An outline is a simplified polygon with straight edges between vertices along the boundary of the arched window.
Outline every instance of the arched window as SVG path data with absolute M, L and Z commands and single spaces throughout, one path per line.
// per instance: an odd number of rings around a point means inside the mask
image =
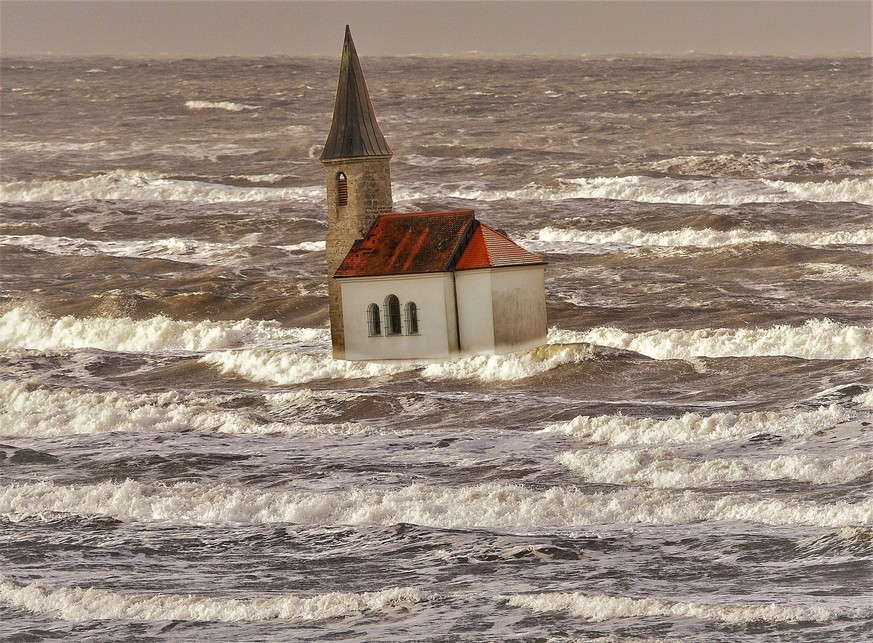
M 372 303 L 367 307 L 368 336 L 381 336 L 381 316 L 379 307 L 376 303 Z
M 399 299 L 395 295 L 391 294 L 384 301 L 386 320 L 386 335 L 397 335 L 401 334 L 401 316 Z
M 339 172 L 336 177 L 337 187 L 337 204 L 340 206 L 344 206 L 348 204 L 348 184 L 347 177 L 344 172 Z
M 418 326 L 418 318 L 417 305 L 413 302 L 407 302 L 405 309 L 405 317 L 407 333 L 409 335 L 414 335 L 419 333 Z

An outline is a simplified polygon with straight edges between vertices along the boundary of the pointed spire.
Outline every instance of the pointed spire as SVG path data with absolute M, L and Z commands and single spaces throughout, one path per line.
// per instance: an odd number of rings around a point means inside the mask
M 389 157 L 393 154 L 376 120 L 374 111 L 359 60 L 352 39 L 350 30 L 347 24 L 332 124 L 320 161 L 360 157 Z

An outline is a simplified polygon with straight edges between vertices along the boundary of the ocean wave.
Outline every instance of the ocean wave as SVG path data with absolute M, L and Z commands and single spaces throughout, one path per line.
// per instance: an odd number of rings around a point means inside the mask
M 0 382 L 0 398 L 5 402 L 0 414 L 0 436 L 37 438 L 68 435 L 120 432 L 168 432 L 189 431 L 229 434 L 277 434 L 301 436 L 336 435 L 366 435 L 380 432 L 375 428 L 355 422 L 329 423 L 309 423 L 297 421 L 266 421 L 239 411 L 219 408 L 225 400 L 216 396 L 200 397 L 172 391 L 156 394 L 126 394 L 115 392 L 98 393 L 73 389 L 45 389 L 9 382 Z M 306 403 L 309 407 L 314 403 L 313 394 L 306 395 L 298 391 L 293 395 L 307 399 L 298 399 L 263 397 L 266 404 L 285 408 Z
M 494 382 L 521 380 L 538 375 L 563 365 L 586 361 L 595 357 L 595 351 L 590 345 L 580 344 L 564 344 L 555 343 L 545 345 L 529 351 L 499 355 L 482 355 L 443 361 L 426 366 L 422 372 L 422 376 L 433 379 L 475 379 Z
M 828 607 L 817 604 L 704 603 L 678 602 L 655 599 L 637 599 L 623 596 L 591 595 L 578 592 L 566 593 L 521 594 L 510 596 L 507 602 L 508 606 L 524 608 L 540 613 L 565 612 L 588 621 L 600 622 L 618 618 L 637 618 L 656 617 L 687 618 L 736 624 L 769 623 L 829 622 L 840 618 L 867 618 L 873 615 L 873 610 L 853 607 Z
M 176 237 L 148 240 L 107 241 L 66 237 L 55 237 L 37 234 L 31 235 L 0 235 L 0 245 L 18 246 L 51 254 L 71 256 L 105 256 L 139 258 L 153 258 L 190 263 L 223 265 L 229 260 L 238 260 L 240 254 L 257 245 L 253 234 L 252 243 L 222 243 Z M 325 251 L 326 241 L 309 241 L 285 246 L 275 245 L 266 246 L 289 252 L 310 252 Z
M 694 330 L 676 329 L 647 331 L 642 333 L 631 333 L 610 327 L 598 327 L 587 331 L 549 330 L 549 342 L 588 343 L 633 351 L 660 360 L 678 359 L 687 360 L 696 357 L 714 357 L 792 356 L 807 359 L 837 359 L 844 360 L 873 358 L 873 327 L 851 326 L 825 319 L 811 319 L 800 326 L 778 325 L 766 328 L 715 329 L 707 328 Z
M 873 387 L 871 389 L 854 397 L 852 401 L 862 409 L 866 409 L 873 410 Z
M 769 157 L 757 154 L 720 154 L 713 156 L 692 155 L 669 158 L 649 163 L 648 167 L 653 170 L 670 174 L 700 175 L 717 177 L 727 175 L 765 178 L 795 175 L 820 175 L 824 173 L 830 175 L 859 173 L 840 159 L 812 157 L 805 159 L 790 159 Z
M 247 110 L 256 110 L 260 107 L 227 101 L 216 101 L 190 100 L 185 102 L 185 107 L 191 110 L 221 110 L 235 112 L 239 112 Z
M 22 585 L 0 574 L 0 600 L 33 613 L 42 614 L 69 621 L 116 620 L 151 621 L 194 621 L 239 622 L 272 620 L 311 621 L 357 615 L 363 612 L 380 612 L 421 602 L 426 599 L 418 590 L 399 587 L 361 593 L 335 592 L 311 596 L 282 595 L 270 598 L 231 599 L 189 594 L 123 594 L 95 588 L 70 587 L 66 588 L 48 588 L 38 582 Z
M 60 513 L 84 516 L 103 516 L 119 520 L 179 524 L 265 524 L 269 523 L 390 525 L 408 523 L 447 528 L 479 527 L 525 529 L 634 524 L 677 525 L 711 521 L 740 521 L 768 525 L 802 525 L 824 527 L 869 526 L 873 520 L 873 498 L 854 503 L 839 500 L 831 503 L 784 498 L 758 497 L 747 494 L 716 495 L 692 491 L 627 488 L 613 493 L 586 493 L 574 487 L 555 487 L 538 491 L 519 485 L 491 483 L 458 487 L 415 484 L 400 488 L 354 487 L 343 491 L 315 492 L 263 490 L 217 484 L 205 485 L 187 482 L 170 485 L 141 483 L 130 479 L 81 485 L 62 485 L 48 481 L 0 486 L 0 515 L 15 520 Z
M 622 228 L 606 231 L 564 229 L 547 226 L 538 231 L 535 241 L 543 242 L 574 243 L 594 245 L 616 244 L 634 246 L 675 247 L 704 247 L 708 248 L 755 243 L 780 243 L 806 246 L 855 245 L 873 245 L 873 229 L 864 230 L 803 233 L 786 233 L 769 230 L 758 231 L 739 229 L 724 231 L 708 229 L 685 229 L 657 232 L 646 232 L 633 228 Z
M 334 359 L 325 354 L 308 354 L 259 348 L 213 352 L 202 357 L 201 362 L 216 367 L 222 374 L 240 376 L 251 381 L 279 385 L 301 384 L 324 379 L 353 379 L 389 376 L 400 372 L 414 370 L 420 365 L 382 362 L 356 362 Z
M 153 258 L 208 264 L 222 261 L 237 256 L 241 249 L 249 247 L 244 245 L 220 243 L 172 237 L 163 239 L 146 240 L 107 241 L 65 237 L 54 237 L 35 234 L 33 235 L 0 235 L 0 245 L 18 246 L 52 254 L 74 256 L 96 256 L 101 255 L 118 257 Z
M 252 381 L 278 385 L 301 384 L 323 379 L 356 379 L 389 376 L 405 372 L 420 371 L 423 377 L 436 380 L 477 380 L 485 382 L 502 382 L 515 381 L 535 376 L 565 364 L 576 363 L 594 358 L 595 352 L 590 346 L 550 344 L 526 352 L 497 355 L 487 355 L 450 359 L 434 363 L 415 361 L 354 362 L 334 359 L 325 354 L 306 354 L 260 348 L 214 352 L 202 357 L 201 362 L 215 366 L 224 374 L 239 376 Z
M 604 453 L 598 450 L 586 450 L 563 452 L 556 457 L 556 461 L 589 481 L 610 484 L 641 484 L 655 488 L 693 488 L 719 486 L 730 482 L 774 480 L 789 480 L 819 484 L 838 484 L 848 482 L 873 471 L 873 457 L 865 454 L 857 454 L 835 459 L 821 458 L 800 454 L 781 455 L 774 458 L 757 458 L 694 460 L 684 458 L 675 450 L 662 447 L 650 450 L 623 450 Z
M 558 186 L 546 186 L 532 183 L 516 190 L 496 190 L 473 184 L 454 187 L 447 186 L 439 191 L 445 197 L 484 201 L 515 200 L 559 201 L 571 199 L 607 199 L 653 203 L 667 203 L 701 205 L 738 205 L 746 203 L 776 203 L 798 201 L 823 202 L 854 202 L 873 205 L 873 178 L 846 178 L 838 181 L 802 182 L 762 179 L 732 179 L 724 178 L 700 179 L 655 178 L 644 176 L 563 179 Z M 397 186 L 394 199 L 401 200 L 421 198 L 432 198 L 433 194 L 425 194 L 404 186 Z
M 717 441 L 748 438 L 762 434 L 805 436 L 850 420 L 854 415 L 836 404 L 808 411 L 760 411 L 739 413 L 727 412 L 718 412 L 707 415 L 688 413 L 678 417 L 664 419 L 638 418 L 623 415 L 579 416 L 568 422 L 556 423 L 546 427 L 541 431 L 564 433 L 587 441 L 612 445 L 662 445 Z
M 230 322 L 215 322 L 209 321 L 191 322 L 174 320 L 161 315 L 142 320 L 97 317 L 81 318 L 66 316 L 59 318 L 49 317 L 27 307 L 19 306 L 6 311 L 0 318 L 0 349 L 26 349 L 44 351 L 60 351 L 88 348 L 127 352 L 189 351 L 198 352 L 224 349 L 245 344 L 288 342 L 297 343 L 326 342 L 326 329 L 304 328 L 286 328 L 273 321 L 255 321 L 248 319 Z
M 240 187 L 221 184 L 167 178 L 160 174 L 147 172 L 118 170 L 76 180 L 20 181 L 0 183 L 0 202 L 19 202 L 103 200 L 180 201 L 203 203 L 244 202 L 285 200 L 304 201 L 316 201 L 323 198 L 324 189 L 320 186 L 304 187 Z

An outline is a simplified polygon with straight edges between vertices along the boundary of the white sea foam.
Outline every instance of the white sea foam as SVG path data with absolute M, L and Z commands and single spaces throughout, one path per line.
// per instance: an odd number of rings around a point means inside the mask
M 711 357 L 791 356 L 806 359 L 861 359 L 873 357 L 873 327 L 851 326 L 825 319 L 811 319 L 800 326 L 778 325 L 766 328 L 710 329 L 686 330 L 682 329 L 654 330 L 641 333 L 629 333 L 616 328 L 600 327 L 583 332 L 550 329 L 548 341 L 565 343 L 580 342 L 631 350 L 659 360 Z
M 61 180 L 39 181 L 17 181 L 0 183 L 0 201 L 13 202 L 108 200 L 181 201 L 204 203 L 255 201 L 293 200 L 313 201 L 323 196 L 323 187 L 239 187 L 221 184 L 165 178 L 160 174 L 144 172 L 117 170 L 112 172 L 70 181 Z
M 762 177 L 773 177 L 790 175 L 829 174 L 862 174 L 864 170 L 856 170 L 840 159 L 811 157 L 807 159 L 789 159 L 768 157 L 760 154 L 721 154 L 713 156 L 692 155 L 669 158 L 650 163 L 649 167 L 655 170 L 673 174 L 677 173 L 695 175 L 722 176 L 728 174 Z
M 497 355 L 486 355 L 469 357 L 430 364 L 423 369 L 422 374 L 426 377 L 434 379 L 478 379 L 482 381 L 514 381 L 538 375 L 562 365 L 581 362 L 594 358 L 594 352 L 592 346 L 580 344 L 549 344 L 530 351 Z
M 35 234 L 33 235 L 0 235 L 0 245 L 18 246 L 58 255 L 77 256 L 95 256 L 99 255 L 140 258 L 155 258 L 203 264 L 222 264 L 230 260 L 237 260 L 241 253 L 252 247 L 252 243 L 221 243 L 177 237 L 147 240 L 108 241 L 66 237 L 54 237 Z M 308 252 L 323 251 L 326 246 L 326 241 L 309 241 L 296 244 L 282 246 L 276 245 L 268 246 L 289 252 Z
M 275 247 L 292 252 L 298 251 L 309 252 L 318 252 L 326 250 L 326 241 L 310 241 L 308 242 L 302 242 L 295 244 L 283 246 L 275 246 Z
M 256 110 L 260 107 L 227 101 L 216 101 L 190 100 L 185 102 L 185 107 L 191 110 L 222 110 L 234 112 L 239 112 L 247 110 Z
M 252 381 L 281 385 L 300 384 L 325 379 L 352 379 L 380 377 L 418 368 L 415 364 L 358 362 L 334 359 L 325 354 L 313 354 L 256 348 L 239 350 L 213 352 L 201 358 L 202 362 L 217 367 L 223 374 L 239 376 Z
M 73 389 L 48 390 L 9 382 L 0 382 L 0 399 L 4 400 L 0 413 L 0 436 L 37 438 L 53 436 L 115 432 L 162 432 L 191 431 L 232 434 L 338 435 L 357 435 L 377 433 L 378 429 L 354 422 L 312 424 L 295 421 L 279 421 L 267 422 L 238 411 L 220 408 L 221 398 L 186 395 L 173 391 L 156 394 L 126 394 L 115 392 L 97 393 Z M 288 406 L 293 402 L 286 397 L 274 400 L 267 396 L 265 402 L 274 406 Z
M 774 458 L 757 458 L 694 460 L 684 458 L 675 450 L 663 447 L 650 450 L 623 450 L 604 453 L 599 450 L 586 450 L 563 452 L 555 460 L 589 481 L 611 484 L 642 484 L 656 488 L 690 488 L 718 486 L 726 483 L 755 480 L 792 480 L 817 484 L 836 484 L 848 482 L 873 471 L 873 456 L 861 453 L 839 458 L 819 458 L 801 454 L 780 455 Z
M 543 491 L 510 484 L 490 483 L 458 487 L 417 484 L 392 489 L 361 487 L 325 492 L 262 490 L 251 487 L 231 487 L 219 484 L 202 485 L 188 482 L 165 486 L 128 480 L 121 482 L 108 481 L 84 485 L 62 485 L 47 481 L 0 486 L 0 516 L 21 520 L 59 514 L 112 517 L 119 520 L 179 524 L 274 523 L 391 525 L 403 522 L 444 528 L 479 527 L 526 529 L 633 524 L 671 525 L 713 521 L 742 521 L 770 525 L 802 525 L 834 528 L 873 525 L 873 497 L 855 503 L 843 501 L 827 502 L 753 496 L 749 494 L 717 495 L 688 491 L 647 489 L 633 487 L 610 493 L 585 493 L 574 487 L 553 487 Z
M 578 592 L 560 593 L 521 594 L 510 596 L 507 605 L 524 608 L 540 613 L 555 612 L 565 612 L 588 621 L 599 622 L 620 618 L 671 617 L 725 622 L 733 624 L 766 623 L 828 622 L 841 618 L 865 618 L 873 614 L 873 610 L 851 607 L 830 607 L 809 604 L 709 603 L 676 602 L 657 599 L 637 599 L 623 596 L 589 595 Z
M 586 441 L 615 445 L 663 445 L 743 439 L 766 433 L 787 436 L 805 436 L 850 420 L 854 415 L 836 404 L 809 411 L 760 411 L 740 413 L 718 412 L 707 415 L 691 413 L 669 419 L 637 418 L 623 415 L 579 416 L 569 422 L 550 424 L 542 432 L 561 432 Z
M 501 355 L 489 355 L 452 359 L 435 363 L 411 361 L 359 362 L 333 359 L 326 354 L 308 354 L 260 348 L 214 352 L 201 358 L 202 362 L 215 366 L 224 374 L 240 376 L 253 381 L 279 385 L 300 384 L 322 379 L 353 379 L 389 376 L 399 373 L 420 370 L 423 377 L 439 380 L 515 381 L 537 375 L 565 364 L 581 362 L 593 358 L 592 347 L 581 345 L 547 345 L 531 351 Z
M 853 402 L 861 408 L 864 409 L 873 410 L 873 388 L 867 391 L 858 395 L 853 398 Z
M 800 233 L 786 233 L 769 230 L 751 230 L 737 229 L 726 231 L 707 229 L 685 229 L 657 232 L 646 232 L 633 228 L 622 228 L 606 231 L 594 231 L 570 229 L 561 229 L 548 226 L 539 230 L 536 241 L 543 242 L 574 243 L 593 245 L 608 245 L 612 244 L 635 246 L 672 247 L 718 247 L 742 244 L 766 242 L 774 242 L 807 246 L 822 246 L 852 244 L 859 245 L 873 245 L 873 229 L 865 229 L 853 231 L 843 231 Z
M 0 349 L 27 349 L 45 351 L 59 351 L 88 348 L 127 352 L 149 352 L 181 350 L 198 352 L 223 349 L 244 344 L 283 342 L 326 342 L 326 329 L 285 328 L 276 322 L 245 320 L 229 322 L 214 322 L 210 321 L 190 322 L 174 320 L 161 316 L 140 320 L 96 317 L 78 318 L 71 316 L 52 318 L 26 307 L 14 307 L 0 316 Z
M 805 201 L 818 202 L 853 202 L 873 204 L 873 178 L 847 178 L 837 181 L 805 182 L 759 179 L 729 179 L 725 178 L 697 179 L 655 178 L 643 176 L 625 176 L 570 179 L 564 180 L 557 186 L 544 186 L 533 183 L 515 190 L 492 190 L 473 184 L 443 190 L 442 195 L 448 197 L 482 201 L 513 200 L 548 200 L 557 201 L 580 198 L 626 200 L 639 202 L 708 205 L 736 205 L 745 203 Z M 399 185 L 394 195 L 399 201 L 429 196 Z
M 107 241 L 65 237 L 53 237 L 42 235 L 0 235 L 0 245 L 20 246 L 58 255 L 79 256 L 92 256 L 101 255 L 121 257 L 154 258 L 208 264 L 225 260 L 237 256 L 244 245 L 209 242 L 201 240 L 178 238 L 147 240 Z
M 426 600 L 417 589 L 395 587 L 380 591 L 358 593 L 336 592 L 311 596 L 280 595 L 269 598 L 238 599 L 186 594 L 123 594 L 95 588 L 68 587 L 64 588 L 48 588 L 38 581 L 23 586 L 0 574 L 0 600 L 33 613 L 42 614 L 69 621 L 116 620 L 151 621 L 197 621 L 238 622 L 271 620 L 310 621 L 354 615 L 364 612 L 382 612 L 398 607 L 405 607 Z

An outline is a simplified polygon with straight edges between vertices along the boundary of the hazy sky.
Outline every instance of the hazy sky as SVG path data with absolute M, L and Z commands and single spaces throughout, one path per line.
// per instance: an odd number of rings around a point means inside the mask
M 360 55 L 459 54 L 476 51 L 488 54 L 541 54 L 706 53 L 777 54 L 804 55 L 871 52 L 871 1 L 867 0 L 610 0 L 594 1 L 512 0 L 468 1 L 399 0 L 391 1 L 349 0 L 324 1 L 264 0 L 130 0 L 0 0 L 0 54 L 102 54 L 136 56 L 295 55 L 339 55 L 345 23 L 350 24 Z

